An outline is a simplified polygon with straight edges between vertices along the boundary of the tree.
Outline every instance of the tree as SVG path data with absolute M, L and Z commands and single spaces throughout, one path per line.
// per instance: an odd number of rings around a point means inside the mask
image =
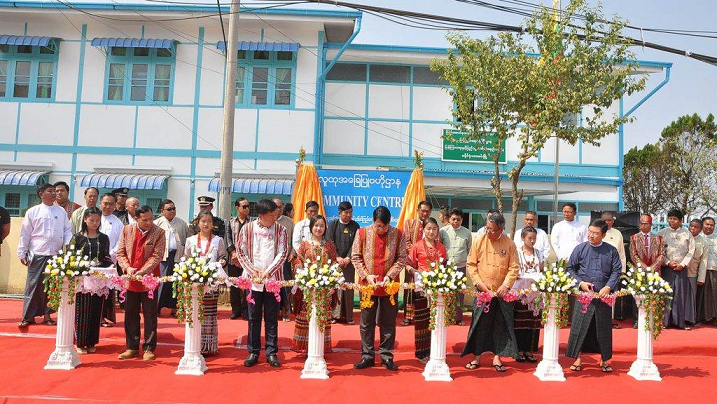
M 527 20 L 525 25 L 527 33 L 503 33 L 481 40 L 458 33 L 449 34 L 448 39 L 456 49 L 446 59 L 433 61 L 431 67 L 450 84 L 449 92 L 456 106 L 452 125 L 492 157 L 494 169 L 491 185 L 499 207 L 502 211 L 501 169 L 499 160 L 505 140 L 516 136 L 519 147 L 516 164 L 509 168 L 507 175 L 511 182 L 512 206 L 512 221 L 511 234 L 515 232 L 518 207 L 523 197 L 523 190 L 519 188 L 520 174 L 530 158 L 536 157 L 549 138 L 554 137 L 574 145 L 580 138 L 585 143 L 597 145 L 603 137 L 617 132 L 619 125 L 632 119 L 608 114 L 608 109 L 625 94 L 631 94 L 644 88 L 645 78 L 633 76 L 637 66 L 627 44 L 619 36 L 625 22 L 617 17 L 608 22 L 599 7 L 590 9 L 582 0 L 573 0 L 559 17 L 544 7 Z M 583 126 L 566 118 L 581 113 L 586 106 L 591 106 Z M 578 13 L 585 17 L 577 23 L 572 20 Z
M 682 116 L 663 129 L 661 137 L 662 147 L 670 162 L 672 191 L 665 200 L 673 206 L 680 208 L 686 215 L 696 212 L 703 213 L 710 210 L 715 211 L 717 199 L 714 194 L 717 171 L 717 166 L 715 162 L 717 128 L 712 114 L 708 115 L 705 121 L 697 114 Z
M 663 150 L 661 144 L 647 144 L 641 149 L 634 147 L 625 154 L 624 159 L 623 177 L 624 181 L 623 188 L 623 199 L 626 209 L 647 214 L 657 214 L 666 211 L 665 207 L 671 203 L 664 203 L 673 199 L 672 170 L 668 156 Z

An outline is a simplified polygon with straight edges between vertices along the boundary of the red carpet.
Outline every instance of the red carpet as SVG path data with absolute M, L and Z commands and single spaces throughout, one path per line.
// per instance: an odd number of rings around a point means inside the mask
M 327 355 L 331 379 L 327 381 L 308 381 L 298 379 L 304 361 L 288 349 L 293 333 L 293 323 L 280 322 L 279 337 L 281 369 L 276 370 L 268 366 L 262 353 L 260 364 L 250 369 L 241 366 L 247 353 L 245 348 L 235 346 L 236 339 L 246 342 L 247 325 L 244 320 L 228 320 L 229 312 L 220 310 L 220 354 L 206 360 L 210 370 L 202 377 L 175 376 L 174 372 L 182 355 L 184 326 L 166 315 L 160 319 L 157 360 L 151 363 L 140 360 L 118 361 L 117 356 L 124 348 L 124 334 L 121 322 L 113 328 L 103 328 L 97 353 L 80 356 L 83 364 L 73 371 L 44 371 L 43 367 L 54 347 L 54 327 L 40 325 L 32 326 L 24 333 L 17 328 L 22 307 L 19 300 L 0 300 L 0 402 L 71 402 L 194 403 L 254 402 L 273 403 L 378 403 L 473 402 L 477 401 L 551 403 L 646 402 L 654 400 L 672 404 L 692 402 L 709 403 L 714 396 L 713 373 L 717 372 L 717 328 L 706 326 L 690 331 L 666 330 L 655 345 L 655 361 L 663 377 L 663 382 L 638 382 L 626 374 L 635 356 L 636 334 L 626 322 L 623 329 L 614 331 L 614 374 L 603 375 L 597 368 L 598 355 L 584 356 L 584 371 L 572 374 L 567 368 L 572 360 L 562 357 L 561 362 L 566 369 L 566 383 L 543 383 L 532 375 L 535 365 L 504 360 L 509 372 L 499 374 L 491 369 L 489 356 L 482 356 L 481 367 L 471 372 L 462 367 L 469 359 L 459 357 L 467 332 L 467 327 L 449 327 L 448 362 L 454 379 L 452 383 L 425 382 L 421 374 L 423 368 L 413 356 L 413 327 L 398 327 L 396 361 L 401 370 L 394 373 L 380 367 L 359 371 L 351 366 L 360 359 L 359 326 L 334 325 L 332 329 L 334 352 Z M 561 332 L 561 353 L 566 347 L 568 329 Z

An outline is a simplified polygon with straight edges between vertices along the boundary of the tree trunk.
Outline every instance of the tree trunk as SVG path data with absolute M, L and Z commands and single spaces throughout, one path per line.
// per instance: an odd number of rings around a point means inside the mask
M 500 152 L 497 152 L 493 157 L 494 166 L 495 170 L 495 175 L 490 181 L 493 188 L 493 192 L 496 198 L 497 202 L 497 207 L 498 211 L 503 212 L 502 195 L 501 185 L 500 168 L 499 160 Z
M 520 178 L 520 174 L 526 163 L 525 159 L 520 159 L 517 167 L 513 170 L 512 185 L 512 222 L 511 226 L 510 233 L 511 238 L 514 237 L 517 225 L 517 218 L 519 206 L 522 200 L 524 194 L 523 190 L 518 190 L 518 185 Z

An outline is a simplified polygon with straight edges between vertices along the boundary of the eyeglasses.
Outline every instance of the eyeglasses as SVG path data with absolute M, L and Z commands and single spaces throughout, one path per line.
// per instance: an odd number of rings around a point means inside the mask
M 170 208 L 165 208 L 166 211 L 176 211 L 176 207 L 172 207 Z
M 249 205 L 240 205 L 239 207 L 242 209 L 247 209 L 251 206 Z

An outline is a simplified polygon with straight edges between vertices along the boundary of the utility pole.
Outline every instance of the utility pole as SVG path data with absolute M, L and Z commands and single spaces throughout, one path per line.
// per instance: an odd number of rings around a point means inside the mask
M 233 150 L 235 107 L 235 93 L 236 89 L 239 22 L 240 0 L 232 0 L 229 19 L 229 36 L 226 51 L 225 85 L 223 111 L 221 164 L 219 198 L 219 215 L 228 226 L 231 216 L 231 200 L 233 165 Z
M 555 146 L 554 169 L 554 180 L 553 189 L 554 193 L 553 204 L 553 224 L 549 229 L 551 233 L 553 225 L 558 222 L 558 205 L 559 203 L 558 198 L 559 176 L 559 142 L 560 140 L 556 135 L 555 140 Z M 556 18 L 556 24 L 558 24 L 560 20 L 559 14 L 561 11 L 561 0 L 553 0 L 553 13 Z M 556 27 L 558 28 L 562 30 L 562 27 Z

